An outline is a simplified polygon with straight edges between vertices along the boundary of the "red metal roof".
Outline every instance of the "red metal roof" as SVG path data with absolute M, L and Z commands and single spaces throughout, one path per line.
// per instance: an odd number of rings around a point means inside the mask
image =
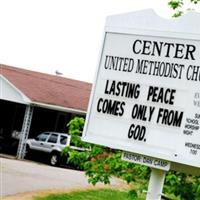
M 75 80 L 53 75 L 46 74 L 28 70 L 18 68 L 0 64 L 0 73 L 24 94 L 30 99 L 35 102 L 48 104 L 65 107 L 66 108 L 77 109 L 83 111 L 87 110 L 88 103 L 92 85 L 89 83 Z

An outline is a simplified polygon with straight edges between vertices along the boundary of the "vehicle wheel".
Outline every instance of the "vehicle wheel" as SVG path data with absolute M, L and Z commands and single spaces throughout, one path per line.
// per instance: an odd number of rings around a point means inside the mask
M 53 152 L 50 157 L 50 165 L 55 166 L 59 166 L 59 164 L 60 158 L 59 153 L 55 152 Z

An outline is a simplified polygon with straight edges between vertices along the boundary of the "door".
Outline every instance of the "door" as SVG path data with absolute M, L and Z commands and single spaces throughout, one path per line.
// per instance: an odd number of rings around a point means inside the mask
M 43 133 L 42 133 L 36 137 L 36 138 L 32 140 L 31 145 L 31 149 L 42 151 L 46 152 L 47 151 L 46 148 L 47 139 L 49 138 L 50 133 L 46 132 L 45 132 Z
M 53 148 L 57 145 L 58 138 L 58 134 L 52 133 L 51 134 L 48 139 L 46 143 L 45 142 L 45 147 L 47 152 L 51 152 Z

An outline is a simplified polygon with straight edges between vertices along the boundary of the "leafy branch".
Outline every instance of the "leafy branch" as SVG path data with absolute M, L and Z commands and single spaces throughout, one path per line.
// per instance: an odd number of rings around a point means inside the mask
M 175 11 L 173 15 L 173 17 L 178 17 L 184 14 L 185 12 L 186 11 L 182 8 L 185 6 L 186 2 L 189 2 L 194 5 L 198 4 L 200 1 L 200 0 L 169 0 L 168 4 L 170 8 L 171 8 Z M 190 8 L 186 9 L 189 10 L 193 10 Z

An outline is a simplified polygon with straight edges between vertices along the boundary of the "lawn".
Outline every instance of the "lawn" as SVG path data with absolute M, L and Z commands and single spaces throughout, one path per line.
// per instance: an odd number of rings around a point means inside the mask
M 60 194 L 54 194 L 44 197 L 35 197 L 34 200 L 123 200 L 121 199 L 126 200 L 145 200 L 140 198 L 134 198 L 132 195 L 131 197 L 127 191 L 114 190 L 108 189 L 99 189 L 97 190 L 90 190 L 75 192 Z

